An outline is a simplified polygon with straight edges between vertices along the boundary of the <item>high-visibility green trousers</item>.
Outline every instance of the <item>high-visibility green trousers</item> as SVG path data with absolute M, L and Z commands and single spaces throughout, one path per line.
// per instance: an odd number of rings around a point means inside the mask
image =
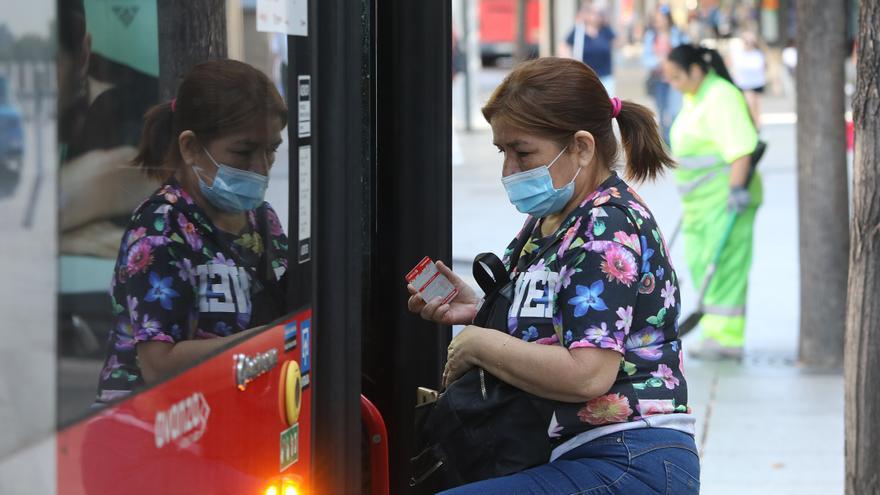
M 704 338 L 711 338 L 726 346 L 740 346 L 744 345 L 745 321 L 745 308 L 749 273 L 752 257 L 753 228 L 757 209 L 755 204 L 739 215 L 719 260 L 715 274 L 705 296 L 704 303 L 705 315 L 700 322 Z M 726 201 L 703 201 L 701 205 L 688 204 L 686 200 L 682 229 L 684 238 L 686 259 L 696 291 L 701 290 L 706 271 L 714 256 L 728 223 L 730 214 L 726 208 Z

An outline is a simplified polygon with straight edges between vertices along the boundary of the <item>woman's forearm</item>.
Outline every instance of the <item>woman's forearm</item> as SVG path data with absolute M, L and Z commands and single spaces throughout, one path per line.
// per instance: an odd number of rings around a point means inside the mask
M 735 160 L 731 163 L 730 187 L 745 187 L 747 182 L 751 166 L 751 159 L 750 155 L 745 155 Z
M 208 339 L 190 340 L 183 341 L 173 344 L 165 342 L 143 342 L 137 345 L 137 351 L 142 375 L 146 384 L 151 384 L 172 373 L 192 364 L 197 361 L 218 351 L 230 343 L 252 335 L 265 327 L 255 327 L 233 335 Z
M 493 330 L 479 329 L 481 335 L 473 350 L 473 364 L 482 368 L 504 381 L 530 393 L 549 399 L 570 402 L 583 402 L 604 394 L 612 385 L 619 369 L 620 355 L 613 351 L 601 349 L 577 349 L 570 351 L 560 345 L 544 345 L 526 342 L 510 335 Z

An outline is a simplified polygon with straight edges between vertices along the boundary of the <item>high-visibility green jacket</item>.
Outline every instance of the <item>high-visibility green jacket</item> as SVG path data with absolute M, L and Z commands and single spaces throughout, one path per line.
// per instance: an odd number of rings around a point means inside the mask
M 711 71 L 706 77 L 695 94 L 685 95 L 682 108 L 670 131 L 671 150 L 679 165 L 675 173 L 676 180 L 683 197 L 685 210 L 722 207 L 726 203 L 729 191 L 730 164 L 738 158 L 751 154 L 757 144 L 758 136 L 751 119 L 742 93 L 732 84 Z M 756 176 L 749 185 L 754 206 L 762 202 L 761 180 Z

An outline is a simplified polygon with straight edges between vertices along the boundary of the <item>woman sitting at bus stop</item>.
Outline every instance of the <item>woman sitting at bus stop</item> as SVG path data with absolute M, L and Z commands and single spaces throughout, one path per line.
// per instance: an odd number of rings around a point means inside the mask
M 100 377 L 97 401 L 101 403 L 123 397 L 139 385 L 150 383 L 201 358 L 282 315 L 284 303 L 280 278 L 286 270 L 287 241 L 277 216 L 264 199 L 268 178 L 287 118 L 287 109 L 275 86 L 263 73 L 244 63 L 228 60 L 213 60 L 196 65 L 185 75 L 174 98 L 147 111 L 139 152 L 133 163 L 163 185 L 136 209 L 124 234 L 111 285 L 111 301 L 117 321 L 109 336 L 107 358 Z
M 516 67 L 495 91 L 482 111 L 493 129 L 494 143 L 503 155 L 502 182 L 515 208 L 540 220 L 532 233 L 523 231 L 518 236 L 530 236 L 517 267 L 508 267 L 517 278 L 516 293 L 509 315 L 507 332 L 471 326 L 479 300 L 473 289 L 441 262 L 436 264 L 461 292 L 448 305 L 436 300 L 424 302 L 410 285 L 409 309 L 434 322 L 467 325 L 450 343 L 443 378 L 445 387 L 473 367 L 479 367 L 517 388 L 559 403 L 545 429 L 555 447 L 547 463 L 504 477 L 480 481 L 449 490 L 449 494 L 580 493 L 698 493 L 699 461 L 693 435 L 695 422 L 687 405 L 687 390 L 677 329 L 679 312 L 678 281 L 657 223 L 642 199 L 614 170 L 619 151 L 611 120 L 617 120 L 626 154 L 626 175 L 637 181 L 654 178 L 673 164 L 665 152 L 652 113 L 641 105 L 609 97 L 595 72 L 579 61 L 545 57 Z M 511 246 L 504 256 L 508 266 Z

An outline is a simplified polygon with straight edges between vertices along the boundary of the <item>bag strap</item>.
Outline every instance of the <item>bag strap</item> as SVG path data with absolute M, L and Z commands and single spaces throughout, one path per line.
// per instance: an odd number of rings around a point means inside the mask
M 473 277 L 485 294 L 489 294 L 509 282 L 512 269 L 517 266 L 522 251 L 530 239 L 538 220 L 536 217 L 529 216 L 514 247 L 509 260 L 511 270 L 508 271 L 498 256 L 491 252 L 481 253 L 475 257 L 472 268 Z
M 478 285 L 484 293 L 488 295 L 504 282 L 509 276 L 501 260 L 494 253 L 488 252 L 477 254 L 474 260 L 472 268 L 472 274 Z

